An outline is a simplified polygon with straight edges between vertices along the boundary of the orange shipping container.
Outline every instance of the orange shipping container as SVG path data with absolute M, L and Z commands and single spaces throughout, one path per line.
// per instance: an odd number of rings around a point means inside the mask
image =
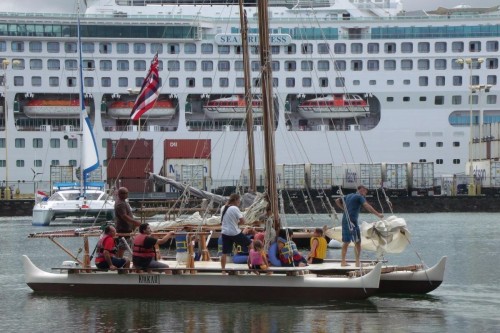
M 146 172 L 153 172 L 153 159 L 109 159 L 107 169 L 107 179 L 130 178 L 141 178 L 143 179 L 147 177 Z
M 194 158 L 209 159 L 211 154 L 211 140 L 209 139 L 198 140 L 194 139 L 188 139 L 176 140 L 168 139 L 164 141 L 164 159 L 181 158 Z
M 153 154 L 153 140 L 138 139 L 136 140 L 121 139 L 119 140 L 107 140 L 107 159 L 125 159 L 129 158 L 134 159 L 148 159 L 152 158 Z

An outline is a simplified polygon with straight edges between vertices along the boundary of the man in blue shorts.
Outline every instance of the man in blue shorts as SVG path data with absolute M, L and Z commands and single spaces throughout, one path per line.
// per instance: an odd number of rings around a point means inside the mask
M 382 220 L 383 215 L 376 210 L 367 202 L 365 197 L 368 191 L 366 187 L 359 185 L 356 193 L 351 193 L 343 198 L 339 198 L 335 200 L 337 206 L 344 211 L 342 222 L 342 241 L 343 243 L 341 253 L 341 266 L 348 266 L 346 259 L 347 248 L 351 242 L 355 242 L 355 263 L 358 268 L 360 265 L 361 237 L 358 222 L 359 214 L 362 207 Z
M 222 209 L 221 222 L 222 226 L 221 230 L 222 244 L 221 269 L 225 269 L 226 262 L 228 254 L 232 253 L 234 243 L 242 246 L 247 247 L 251 244 L 251 240 L 247 236 L 246 237 L 238 226 L 245 223 L 243 215 L 239 209 L 241 199 L 239 194 L 235 193 L 231 194 L 227 203 Z

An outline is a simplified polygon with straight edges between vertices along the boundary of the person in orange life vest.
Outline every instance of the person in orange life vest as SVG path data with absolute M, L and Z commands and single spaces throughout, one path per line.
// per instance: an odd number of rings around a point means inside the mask
M 115 270 L 118 268 L 128 268 L 130 263 L 128 259 L 118 258 L 115 255 L 117 251 L 114 238 L 116 235 L 116 230 L 114 226 L 107 226 L 104 230 L 104 234 L 100 238 L 97 244 L 97 255 L 95 259 L 95 263 L 97 268 L 102 269 L 106 269 Z
M 176 234 L 172 231 L 166 234 L 163 238 L 159 239 L 150 236 L 152 232 L 150 227 L 148 223 L 144 223 L 139 226 L 139 235 L 134 237 L 133 248 L 133 263 L 135 268 L 140 269 L 169 268 L 169 266 L 156 260 L 155 244 L 162 245 Z
M 322 228 L 316 228 L 310 241 L 311 250 L 307 258 L 309 264 L 318 264 L 322 263 L 326 257 L 327 249 L 327 242 L 324 236 L 323 237 L 324 230 L 327 227 Z
M 131 208 L 127 200 L 129 193 L 128 189 L 124 187 L 120 187 L 118 190 L 118 198 L 116 199 L 114 208 L 116 223 L 116 231 L 119 233 L 132 233 L 141 223 L 133 218 Z M 127 249 L 127 245 L 121 240 L 118 244 L 118 248 L 117 257 L 122 258 L 126 249 Z M 128 236 L 123 238 L 127 241 L 129 246 L 131 246 L 130 236 Z

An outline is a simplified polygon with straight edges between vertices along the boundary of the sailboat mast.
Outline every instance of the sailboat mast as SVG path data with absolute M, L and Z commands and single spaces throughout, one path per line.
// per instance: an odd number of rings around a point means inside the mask
M 269 41 L 268 0 L 258 0 L 258 8 L 259 35 L 261 70 L 261 85 L 262 95 L 263 117 L 264 132 L 265 154 L 265 161 L 267 173 L 266 182 L 269 202 L 274 221 L 275 230 L 278 232 L 280 226 L 277 187 L 276 186 L 275 153 L 274 122 L 274 107 L 272 92 L 272 82 L 271 55 Z
M 80 139 L 80 149 L 81 153 L 80 160 L 80 192 L 81 196 L 85 197 L 85 187 L 84 156 L 83 141 L 84 121 L 85 121 L 84 117 L 85 105 L 83 91 L 83 65 L 81 45 L 80 17 L 80 1 L 77 1 L 77 47 L 79 58 L 79 102 L 81 110 L 80 111 L 80 132 L 81 130 Z
M 250 182 L 249 192 L 256 192 L 255 157 L 253 131 L 253 108 L 250 75 L 250 71 L 249 52 L 247 35 L 248 33 L 247 19 L 246 12 L 243 7 L 243 0 L 239 0 L 240 20 L 243 58 L 245 93 L 246 115 L 247 142 L 248 148 L 249 174 L 249 184 Z

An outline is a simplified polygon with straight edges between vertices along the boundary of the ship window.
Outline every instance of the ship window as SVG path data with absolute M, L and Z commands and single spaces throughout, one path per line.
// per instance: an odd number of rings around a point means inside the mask
M 385 53 L 391 54 L 396 52 L 396 44 L 394 43 L 385 43 L 384 45 L 384 49 Z
M 445 76 L 436 76 L 436 86 L 445 86 Z
M 377 60 L 368 60 L 367 63 L 367 70 L 370 71 L 378 71 L 379 69 L 379 61 Z
M 361 71 L 363 68 L 362 64 L 363 64 L 361 60 L 352 60 L 351 63 L 351 70 L 354 71 Z
M 117 70 L 120 71 L 128 71 L 129 69 L 129 61 L 127 60 L 118 60 L 117 63 Z
M 76 87 L 76 83 L 77 81 L 75 77 L 68 77 L 67 80 L 67 86 L 70 87 Z
M 451 64 L 451 68 L 457 70 L 462 70 L 464 68 L 464 64 L 462 63 L 458 63 L 457 60 L 459 59 L 452 59 Z
M 330 68 L 329 64 L 331 63 L 327 60 L 319 60 L 318 63 L 318 71 L 329 71 Z
M 53 148 L 60 148 L 60 139 L 56 138 L 51 138 L 50 141 L 50 147 Z
M 0 138 L 0 148 L 5 148 L 5 138 Z
M 51 160 L 51 164 L 49 165 L 54 166 L 58 166 L 60 165 L 60 161 L 58 160 Z
M 153 54 L 157 54 L 155 53 L 162 54 L 163 52 L 163 44 L 159 43 L 151 43 L 150 48 L 150 53 Z
M 0 167 L 5 168 L 6 166 L 6 161 L 4 160 L 0 160 Z
M 187 71 L 196 71 L 196 61 L 185 61 L 184 66 L 184 70 Z
M 47 45 L 47 52 L 50 53 L 59 53 L 60 51 L 60 44 L 57 42 L 48 42 Z
M 244 82 L 244 78 L 241 77 L 237 77 L 235 83 L 237 88 L 238 87 L 244 87 L 245 81 Z M 254 87 L 255 85 L 255 81 L 254 82 Z M 253 79 L 255 80 L 257 79 Z
M 471 41 L 473 42 L 469 42 L 469 51 L 472 52 L 480 52 L 481 50 L 481 42 L 477 41 Z
M 460 76 L 453 76 L 453 86 L 462 86 L 462 77 Z
M 24 167 L 25 163 L 24 160 L 16 160 L 16 167 Z
M 35 52 L 37 53 L 42 52 L 42 43 L 38 41 L 31 41 L 33 42 L 29 42 L 29 51 L 31 52 Z
M 104 87 L 110 87 L 111 85 L 111 78 L 109 77 L 102 77 L 101 80 L 101 86 Z
M 41 77 L 39 76 L 33 76 L 31 82 L 32 86 L 41 86 L 42 82 Z
M 117 49 L 117 53 L 120 54 L 128 54 L 129 52 L 129 44 L 127 43 L 117 43 L 116 47 Z
M 490 104 L 496 104 L 497 102 L 497 96 L 495 95 L 487 95 L 487 102 L 485 103 Z
M 12 43 L 11 41 L 11 48 L 13 52 L 24 52 L 24 42 L 17 41 L 13 41 Z
M 180 50 L 179 44 L 175 43 L 169 43 L 168 46 L 168 54 L 179 54 L 179 50 Z
M 497 83 L 497 76 L 495 75 L 488 75 L 487 78 L 487 84 L 489 84 L 496 85 Z
M 33 138 L 33 148 L 43 148 L 43 140 L 40 138 Z
M 119 77 L 118 79 L 118 83 L 119 87 L 126 87 L 130 86 L 128 84 L 128 78 L 126 77 Z
M 453 159 L 453 164 L 460 164 L 460 159 Z
M 187 77 L 189 78 L 186 78 L 186 87 L 193 88 L 195 87 L 195 78 L 191 77 Z
M 460 147 L 460 142 L 458 141 L 454 141 L 456 142 L 453 142 L 452 146 L 453 144 L 453 147 Z
M 427 59 L 419 59 L 418 62 L 418 69 L 421 70 L 429 70 L 430 64 L 429 60 Z
M 435 61 L 434 66 L 436 70 L 446 70 L 447 66 L 446 61 L 446 59 L 435 59 Z
M 319 86 L 322 87 L 328 87 L 328 78 L 324 77 L 320 77 L 319 80 Z
M 280 53 L 280 46 L 276 45 L 272 46 L 271 47 L 271 53 L 275 55 L 276 55 Z
M 180 62 L 177 60 L 169 60 L 167 64 L 168 68 L 168 71 L 179 71 L 180 69 Z
M 77 70 L 77 61 L 74 59 L 68 59 L 66 60 L 65 61 L 65 69 L 68 70 Z
M 221 61 L 218 61 L 218 71 L 230 71 L 230 62 L 225 60 Z
M 376 85 L 377 83 L 377 81 L 375 80 L 369 80 L 369 85 Z
M 420 102 L 425 102 L 427 99 L 427 97 L 425 96 L 420 96 L 419 99 Z
M 38 70 L 42 69 L 42 60 L 40 59 L 31 59 L 30 62 L 30 69 L 33 70 Z
M 285 53 L 288 54 L 295 54 L 296 52 L 296 44 L 290 44 L 285 47 Z
M 295 78 L 286 78 L 286 87 L 295 87 Z
M 78 148 L 78 142 L 76 138 L 72 138 L 67 140 L 67 144 L 68 148 L 72 148 L 73 149 Z
M 404 53 L 413 53 L 413 43 L 409 42 L 404 42 L 402 43 L 401 44 L 401 52 Z
M 452 42 L 452 52 L 459 53 L 464 52 L 464 43 L 462 42 Z
M 112 64 L 111 60 L 100 60 L 100 70 L 103 71 L 111 71 L 112 69 Z
M 296 62 L 294 61 L 285 61 L 285 71 L 295 71 L 296 69 Z
M 201 44 L 201 53 L 204 54 L 213 54 L 213 44 L 206 43 L 202 43 L 204 44 Z
M 58 87 L 59 85 L 59 77 L 49 77 L 49 86 L 52 87 Z
M 250 46 L 250 53 L 253 54 L 259 54 L 259 47 L 257 46 Z
M 278 87 L 279 85 L 279 79 L 274 77 L 272 81 L 272 86 L 274 87 Z
M 412 70 L 413 68 L 413 60 L 409 59 L 404 59 L 402 60 L 401 61 L 401 70 Z
M 69 160 L 68 162 L 70 166 L 72 166 L 76 167 L 77 163 L 77 161 L 75 160 Z
M 406 96 L 403 97 L 403 102 L 410 102 L 410 97 Z
M 305 60 L 301 61 L 301 70 L 304 71 L 312 71 L 313 69 L 313 62 L 308 60 Z
M 192 43 L 187 43 L 185 44 L 184 45 L 184 53 L 187 54 L 196 54 L 196 44 Z
M 60 70 L 60 60 L 58 59 L 48 59 L 47 64 L 47 68 L 50 70 Z
M 303 78 L 302 81 L 302 86 L 305 87 L 311 87 L 312 85 L 312 79 L 308 77 L 307 78 Z
M 178 78 L 174 78 L 176 77 L 172 78 L 169 78 L 169 86 L 172 87 L 177 87 L 179 86 L 179 82 Z
M 16 138 L 15 141 L 15 148 L 25 148 L 25 139 L 23 138 Z
M 335 60 L 334 62 L 334 66 L 335 70 L 340 71 L 345 71 L 346 69 L 346 61 L 342 60 Z
M 110 43 L 101 42 L 99 45 L 99 52 L 102 54 L 111 54 L 112 52 L 112 44 Z
M 426 147 L 426 142 L 419 142 L 419 147 Z
M 452 105 L 461 105 L 462 103 L 462 96 L 458 95 L 453 95 L 452 98 Z
M 24 78 L 21 76 L 15 76 L 14 79 L 14 86 L 24 86 Z
M 427 42 L 419 42 L 418 45 L 418 52 L 421 53 L 429 53 L 430 51 L 430 44 Z
M 443 147 L 444 146 L 443 142 L 438 141 L 437 143 L 436 141 L 436 147 Z
M 498 59 L 496 58 L 487 58 L 485 64 L 486 62 L 486 68 L 489 69 L 497 69 L 498 67 Z
M 406 85 L 410 85 L 411 83 L 412 82 L 408 79 L 404 79 L 406 80 L 403 80 L 403 84 Z
M 236 60 L 234 65 L 235 71 L 242 71 L 244 70 L 244 66 L 243 61 L 239 60 Z M 202 65 L 203 67 L 203 63 L 202 61 Z
M 329 44 L 325 43 L 319 43 L 317 46 L 318 50 L 318 54 L 329 54 L 330 50 L 329 48 Z
M 351 44 L 351 53 L 354 54 L 359 54 L 363 53 L 363 44 L 359 43 L 355 43 Z
M 403 141 L 402 146 L 406 148 L 409 147 L 410 147 L 410 142 L 404 142 Z
M 379 52 L 379 44 L 377 43 L 368 43 L 367 48 L 369 54 L 378 54 Z
M 346 44 L 342 43 L 335 43 L 334 48 L 334 53 L 337 54 L 345 54 L 346 52 Z
M 240 54 L 242 53 L 242 46 L 238 45 L 234 47 L 234 53 L 239 55 Z
M 230 46 L 226 45 L 218 45 L 218 54 L 229 54 L 230 52 Z
M 443 164 L 443 159 L 436 159 L 436 164 Z
M 471 99 L 470 98 L 470 103 L 474 105 L 477 105 L 478 103 L 478 95 L 469 95 Z
M 146 52 L 146 47 L 145 43 L 134 43 L 133 46 L 134 54 L 145 54 Z
M 394 80 L 387 80 L 387 85 L 392 86 L 390 85 L 394 85 Z
M 435 45 L 435 52 L 438 53 L 446 53 L 447 51 L 447 46 L 446 42 L 436 42 Z
M 434 104 L 437 105 L 443 105 L 444 103 L 444 96 L 435 96 L 435 100 Z
M 478 75 L 474 75 L 470 78 L 471 80 L 471 84 L 474 85 L 479 85 L 479 77 Z
M 34 167 L 42 167 L 42 160 L 34 160 Z
M 338 87 L 344 87 L 345 85 L 345 78 L 341 77 L 336 77 L 335 80 L 335 86 Z
M 202 71 L 213 71 L 213 62 L 211 61 L 205 60 L 201 62 L 201 67 Z
M 499 42 L 497 41 L 487 41 L 486 44 L 486 51 L 491 52 L 498 52 L 499 50 Z
M 229 79 L 225 77 L 221 78 L 219 78 L 219 86 L 222 87 L 228 87 L 229 85 Z
M 84 86 L 87 87 L 94 87 L 94 78 L 92 77 L 85 77 L 84 80 Z
M 261 82 L 260 78 L 253 78 L 252 81 L 252 86 L 255 87 L 259 87 L 261 86 Z M 238 80 L 237 78 L 237 83 L 236 83 L 238 86 Z M 244 79 L 242 78 L 241 78 L 242 80 Z
M 0 41 L 0 52 L 6 52 L 6 42 L 4 41 Z
M 388 102 L 393 102 L 394 101 L 394 97 L 387 97 L 386 100 Z
M 392 71 L 396 70 L 396 61 L 394 60 L 384 60 L 384 69 L 388 71 Z
M 204 88 L 205 87 L 212 87 L 212 78 L 203 78 L 202 83 Z
M 83 69 L 86 70 L 91 70 L 95 69 L 95 65 L 94 60 L 84 60 L 83 63 L 84 64 Z
M 95 48 L 94 43 L 90 42 L 86 42 L 82 43 L 82 53 L 93 53 L 95 52 Z
M 280 69 L 280 62 L 278 61 L 272 61 L 271 64 L 271 68 L 273 72 L 278 72 Z

